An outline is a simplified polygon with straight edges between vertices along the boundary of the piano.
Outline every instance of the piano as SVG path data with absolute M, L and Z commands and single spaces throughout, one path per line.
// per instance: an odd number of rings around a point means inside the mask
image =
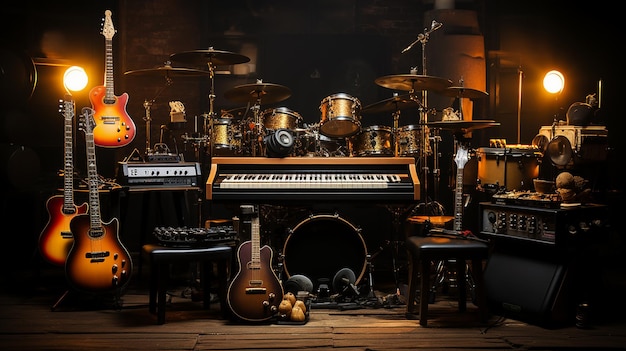
M 254 157 L 212 157 L 211 168 L 206 183 L 206 199 L 214 201 L 287 201 L 293 200 L 302 201 L 353 201 L 408 202 L 420 199 L 420 185 L 413 157 L 294 157 L 276 158 Z

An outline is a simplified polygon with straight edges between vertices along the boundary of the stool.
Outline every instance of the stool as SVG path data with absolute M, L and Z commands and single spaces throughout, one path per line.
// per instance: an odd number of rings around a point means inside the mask
M 419 289 L 420 293 L 419 300 L 419 317 L 421 326 L 427 327 L 427 320 L 430 286 L 430 268 L 433 261 L 456 259 L 456 271 L 459 294 L 458 299 L 458 308 L 461 313 L 466 311 L 466 261 L 471 259 L 471 270 L 475 283 L 475 303 L 479 309 L 479 317 L 481 322 L 486 322 L 487 318 L 486 293 L 484 288 L 483 273 L 483 262 L 488 256 L 488 245 L 481 241 L 463 238 L 431 235 L 432 236 L 411 236 L 406 239 L 406 246 L 409 256 L 409 288 L 407 306 L 407 316 L 416 313 L 414 304 L 418 281 L 420 281 Z
M 232 263 L 232 248 L 228 246 L 221 246 L 197 248 L 173 247 L 147 244 L 142 246 L 142 252 L 150 264 L 149 299 L 149 312 L 157 315 L 157 324 L 164 324 L 165 320 L 166 292 L 170 265 L 177 262 L 200 262 L 200 280 L 203 296 L 203 308 L 207 309 L 210 305 L 210 282 L 211 262 L 217 262 L 218 284 L 218 295 L 223 316 L 227 308 L 226 298 L 228 283 L 228 271 Z

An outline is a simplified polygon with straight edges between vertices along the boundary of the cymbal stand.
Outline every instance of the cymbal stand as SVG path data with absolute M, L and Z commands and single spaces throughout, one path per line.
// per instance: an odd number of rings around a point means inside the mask
M 262 124 L 260 120 L 260 105 L 261 101 L 260 96 L 256 99 L 256 103 L 250 108 L 253 110 L 254 122 L 254 129 L 252 141 L 252 156 L 263 155 L 263 135 Z
M 213 130 L 213 121 L 215 116 L 214 107 L 215 97 L 216 99 L 215 90 L 215 66 L 212 61 L 208 61 L 207 64 L 209 72 L 210 84 L 210 89 L 208 97 L 209 99 L 209 104 L 208 123 L 206 115 L 204 118 L 203 125 L 203 131 L 205 136 L 210 135 Z M 214 143 L 209 139 L 210 145 L 210 155 L 213 156 L 214 154 Z
M 145 100 L 143 104 L 145 111 L 145 116 L 143 119 L 146 123 L 146 149 L 145 154 L 147 155 L 152 153 L 151 142 L 151 107 L 156 100 L 162 93 L 166 88 L 173 84 L 172 79 L 166 75 L 165 77 L 166 81 L 165 85 L 162 87 L 160 89 L 154 97 L 150 100 Z
M 396 109 L 393 113 L 393 127 L 392 134 L 394 137 L 394 156 L 397 157 L 399 156 L 399 141 L 400 143 L 398 136 L 399 124 L 399 120 L 401 112 L 400 109 Z

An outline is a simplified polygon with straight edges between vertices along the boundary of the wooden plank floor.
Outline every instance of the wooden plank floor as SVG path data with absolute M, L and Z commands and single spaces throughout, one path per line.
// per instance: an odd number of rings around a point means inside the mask
M 18 272 L 8 280 L 13 284 L 3 284 L 0 299 L 0 349 L 5 350 L 267 350 L 532 350 L 626 350 L 626 318 L 616 314 L 611 320 L 596 321 L 586 330 L 571 325 L 549 329 L 492 314 L 487 324 L 477 322 L 477 308 L 469 302 L 467 312 L 458 314 L 453 296 L 438 295 L 436 303 L 430 305 L 429 328 L 421 327 L 416 319 L 406 319 L 404 304 L 385 304 L 348 310 L 312 308 L 308 324 L 302 325 L 262 324 L 258 325 L 242 324 L 223 319 L 217 303 L 208 310 L 202 310 L 201 303 L 181 294 L 176 293 L 168 307 L 165 325 L 156 325 L 156 316 L 148 313 L 148 294 L 145 277 L 136 277 L 122 297 L 121 306 L 116 306 L 107 298 L 70 294 L 60 302 L 55 310 L 50 309 L 64 292 L 64 277 L 59 271 L 33 272 Z M 375 288 L 376 297 L 383 299 L 391 293 Z

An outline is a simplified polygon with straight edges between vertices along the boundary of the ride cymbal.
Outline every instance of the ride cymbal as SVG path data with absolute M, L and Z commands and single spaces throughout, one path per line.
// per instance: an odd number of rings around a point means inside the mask
M 475 99 L 487 97 L 489 94 L 486 92 L 479 90 L 465 87 L 457 86 L 452 87 L 448 87 L 443 90 L 438 92 L 439 93 L 446 96 L 460 98 L 466 98 Z
M 282 101 L 290 97 L 291 95 L 291 90 L 287 87 L 281 85 L 269 83 L 258 83 L 254 84 L 239 85 L 225 92 L 224 97 L 229 100 L 239 103 L 243 103 L 254 102 L 258 100 L 266 104 L 274 103 Z
M 440 91 L 452 85 L 452 81 L 448 79 L 438 77 L 422 75 L 404 74 L 399 75 L 392 75 L 380 77 L 375 80 L 375 83 L 383 87 L 396 90 L 415 91 L 429 90 Z
M 369 105 L 362 109 L 362 113 L 370 113 L 389 112 L 393 112 L 401 110 L 420 106 L 420 102 L 416 100 L 412 99 L 410 94 L 404 94 L 380 101 Z
M 183 62 L 198 65 L 212 64 L 216 66 L 239 64 L 249 62 L 251 58 L 237 53 L 226 51 L 216 50 L 211 47 L 206 50 L 196 50 L 183 52 L 170 55 L 170 59 L 174 61 Z
M 177 67 L 173 67 L 169 65 L 165 65 L 158 67 L 154 68 L 134 70 L 128 71 L 124 73 L 125 75 L 142 76 L 164 76 L 168 77 L 185 76 L 208 76 L 209 72 L 208 71 L 188 68 Z

